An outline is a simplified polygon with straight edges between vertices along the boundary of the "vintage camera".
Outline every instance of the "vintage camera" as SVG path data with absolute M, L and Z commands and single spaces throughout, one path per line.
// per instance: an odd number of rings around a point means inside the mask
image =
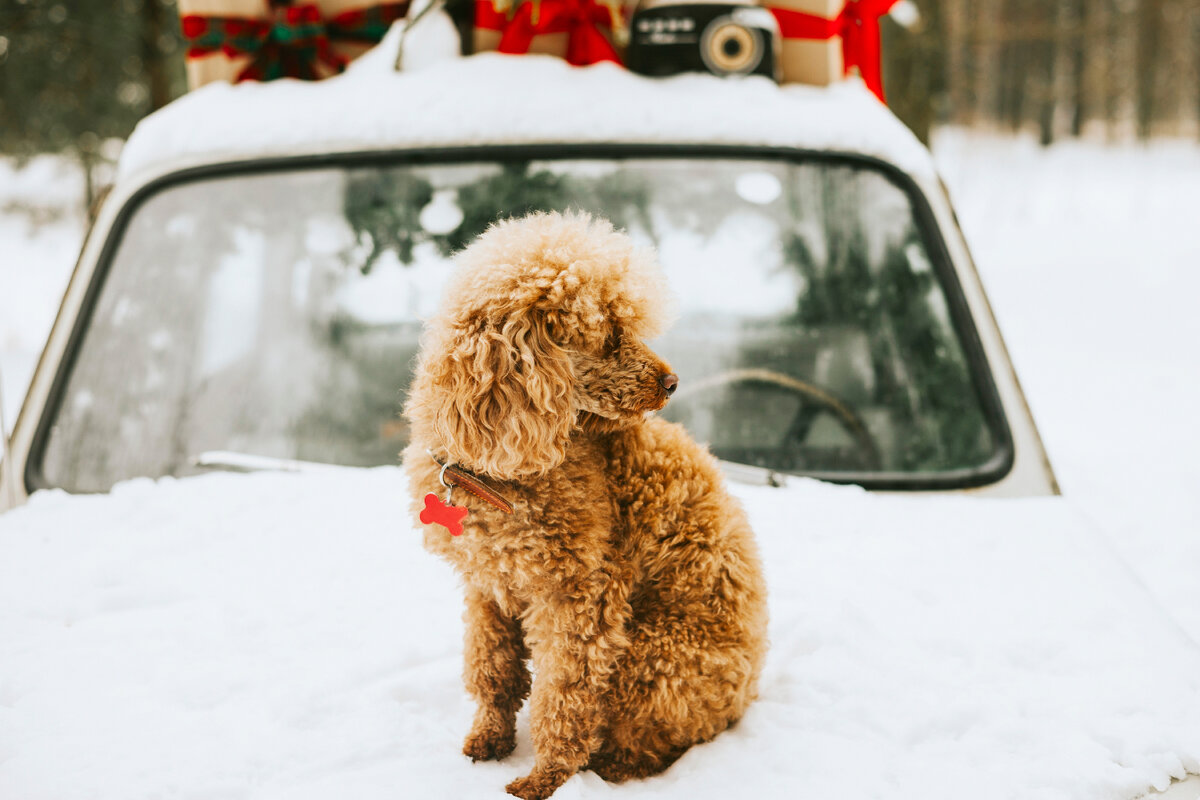
M 714 3 L 645 4 L 635 12 L 631 20 L 630 42 L 626 59 L 629 69 L 649 76 L 666 76 L 689 71 L 709 72 L 716 75 L 763 75 L 779 81 L 780 35 L 778 25 L 772 14 L 764 8 L 748 4 L 720 2 Z

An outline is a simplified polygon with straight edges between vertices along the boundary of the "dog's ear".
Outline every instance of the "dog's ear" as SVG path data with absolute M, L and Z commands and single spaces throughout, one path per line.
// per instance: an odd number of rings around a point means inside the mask
M 572 403 L 573 371 L 568 353 L 551 339 L 544 319 L 534 311 L 509 316 L 501 323 L 478 322 L 442 331 L 424 343 L 421 361 L 406 411 L 417 435 L 429 437 L 454 462 L 485 475 L 507 480 L 539 475 L 561 464 L 576 419 Z

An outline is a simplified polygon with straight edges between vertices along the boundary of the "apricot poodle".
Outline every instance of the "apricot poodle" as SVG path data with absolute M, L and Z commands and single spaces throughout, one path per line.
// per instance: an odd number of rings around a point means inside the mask
M 679 379 L 642 341 L 662 329 L 665 283 L 652 257 L 606 223 L 583 216 L 535 215 L 494 225 L 463 252 L 439 313 L 428 324 L 406 413 L 413 437 L 403 456 L 428 549 L 450 561 L 466 584 L 464 684 L 479 705 L 463 751 L 474 760 L 505 758 L 515 747 L 516 713 L 531 691 L 531 727 L 536 763 L 530 774 L 507 785 L 508 792 L 528 800 L 547 797 L 580 769 L 592 769 L 609 782 L 648 776 L 665 769 L 692 745 L 709 740 L 739 719 L 753 698 L 766 649 L 767 605 L 759 555 L 743 510 L 726 490 L 716 460 L 681 428 L 650 414 L 664 406 Z M 447 484 L 457 485 L 449 501 L 468 513 L 440 515 Z

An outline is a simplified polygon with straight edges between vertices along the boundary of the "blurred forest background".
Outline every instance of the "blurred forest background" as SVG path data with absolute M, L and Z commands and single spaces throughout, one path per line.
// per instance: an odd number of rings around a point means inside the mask
M 1155 137 L 1200 137 L 1200 0 L 915 0 L 921 20 L 905 29 L 889 19 L 884 21 L 885 78 L 891 106 L 924 141 L 937 125 L 953 124 L 998 131 L 1032 131 L 1044 145 L 1069 136 L 1125 141 Z M 0 0 L 0 153 L 22 157 L 44 152 L 68 152 L 89 168 L 105 160 L 105 141 L 126 138 L 139 118 L 184 92 L 183 49 L 175 0 Z

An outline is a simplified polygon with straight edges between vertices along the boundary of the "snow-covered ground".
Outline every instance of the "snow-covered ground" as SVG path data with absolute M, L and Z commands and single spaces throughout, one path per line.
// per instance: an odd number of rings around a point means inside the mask
M 518 751 L 502 763 L 473 765 L 459 752 L 473 709 L 461 688 L 461 595 L 450 569 L 423 550 L 407 511 L 407 489 L 398 467 L 293 475 L 265 473 L 123 483 L 108 497 L 43 493 L 5 517 L 0 537 L 0 798 L 499 798 L 506 783 L 533 767 L 527 716 L 521 716 Z M 996 500 L 871 496 L 859 489 L 796 480 L 787 489 L 736 486 L 759 536 L 771 595 L 771 648 L 756 702 L 738 726 L 691 752 L 659 778 L 617 788 L 588 772 L 575 776 L 555 797 L 723 798 L 1129 798 L 1200 766 L 1200 652 L 1175 628 L 1071 503 L 1063 498 Z
M 11 426 L 45 338 L 57 312 L 58 302 L 79 252 L 86 227 L 83 175 L 76 162 L 52 156 L 39 156 L 19 168 L 11 159 L 0 158 L 0 390 L 3 394 L 3 416 Z
M 1167 617 L 1200 642 L 1200 424 L 1197 420 L 1200 268 L 1200 146 L 1168 143 L 1146 148 L 1067 144 L 1051 148 L 948 131 L 934 148 L 1062 484 L 1065 500 L 918 503 L 800 482 L 787 495 L 808 510 L 796 538 L 779 535 L 786 516 L 779 493 L 739 488 L 755 514 L 772 577 L 774 647 L 760 702 L 740 728 L 693 753 L 664 778 L 625 791 L 641 796 L 898 796 L 1123 797 L 1200 765 L 1200 659 Z M 492 796 L 531 763 L 528 742 L 505 764 L 468 767 L 456 753 L 470 710 L 458 687 L 459 600 L 449 573 L 415 546 L 398 473 L 385 469 L 314 476 L 224 477 L 125 485 L 108 498 L 45 495 L 0 520 L 0 797 L 250 797 L 393 796 L 420 775 L 429 796 Z M 78 172 L 46 158 L 21 171 L 0 160 L 0 363 L 10 424 L 83 235 Z M 583 774 L 557 794 L 565 799 L 609 793 L 597 778 Z M 286 525 L 262 509 L 291 508 Z M 1089 525 L 1106 531 L 1107 543 L 1083 533 Z M 251 540 L 233 533 L 249 526 L 262 533 Z
M 1068 142 L 1043 151 L 1032 142 L 989 139 L 951 131 L 935 141 L 936 154 L 1064 493 L 1106 529 L 1119 552 L 1194 638 L 1200 640 L 1200 312 L 1200 146 L 1190 141 L 1118 148 Z

